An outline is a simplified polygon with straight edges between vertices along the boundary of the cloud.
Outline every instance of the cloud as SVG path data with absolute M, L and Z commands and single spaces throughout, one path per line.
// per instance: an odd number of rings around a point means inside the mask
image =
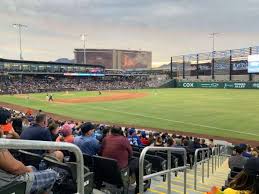
M 164 61 L 169 60 L 171 55 L 183 54 L 208 51 L 211 49 L 211 41 L 208 37 L 208 33 L 215 31 L 223 33 L 223 35 L 216 39 L 216 49 L 226 49 L 250 46 L 259 42 L 257 35 L 259 31 L 259 27 L 256 23 L 259 13 L 259 1 L 255 0 L 218 0 L 216 1 L 210 0 L 118 0 L 19 0 L 1 0 L 0 3 L 0 54 L 7 58 L 13 58 L 17 57 L 17 30 L 13 29 L 11 23 L 23 23 L 28 25 L 28 29 L 23 31 L 23 38 L 24 56 L 29 59 L 52 60 L 59 57 L 73 57 L 73 49 L 76 47 L 81 47 L 80 33 L 88 33 L 87 47 L 95 48 L 144 49 L 153 51 L 153 61 Z

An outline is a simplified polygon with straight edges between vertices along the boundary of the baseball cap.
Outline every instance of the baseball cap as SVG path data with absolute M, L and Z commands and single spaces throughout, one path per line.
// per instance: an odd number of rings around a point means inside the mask
M 259 158 L 252 158 L 248 159 L 244 167 L 244 171 L 251 176 L 255 176 L 259 175 Z
M 72 128 L 70 124 L 64 124 L 61 128 L 60 132 L 64 137 L 68 136 L 72 134 Z
M 141 136 L 144 138 L 146 138 L 146 132 L 145 131 L 141 131 Z
M 135 128 L 131 128 L 129 131 L 129 135 L 131 135 L 136 132 Z
M 94 125 L 90 122 L 88 122 L 84 123 L 81 127 L 81 130 L 83 134 L 88 133 L 86 132 L 90 132 L 89 131 L 94 129 Z

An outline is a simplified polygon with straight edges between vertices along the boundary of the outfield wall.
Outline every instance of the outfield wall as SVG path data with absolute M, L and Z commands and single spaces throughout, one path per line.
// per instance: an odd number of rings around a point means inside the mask
M 259 82 L 222 82 L 202 81 L 198 82 L 186 81 L 179 81 L 176 83 L 176 87 L 179 88 L 224 88 L 241 89 L 259 89 Z

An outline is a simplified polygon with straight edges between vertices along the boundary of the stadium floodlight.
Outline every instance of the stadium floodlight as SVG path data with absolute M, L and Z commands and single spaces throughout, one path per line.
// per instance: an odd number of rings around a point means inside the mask
M 214 61 L 215 53 L 215 37 L 216 37 L 222 33 L 214 32 L 210 34 L 209 33 L 209 38 L 212 38 L 212 57 Z M 212 75 L 213 73 L 213 69 L 211 66 L 211 73 L 213 80 L 214 78 L 213 79 L 214 75 Z
M 84 64 L 86 64 L 86 53 L 85 49 L 86 43 L 86 36 L 88 35 L 84 34 L 81 34 L 81 40 L 83 41 L 84 55 Z
M 208 37 L 212 38 L 212 53 L 214 57 L 215 49 L 215 39 L 217 36 L 221 34 L 222 33 L 214 32 L 208 35 L 210 36 Z
M 22 28 L 26 28 L 29 26 L 22 24 L 13 24 L 13 27 L 18 28 L 19 38 L 20 52 L 20 60 L 23 60 L 22 53 L 22 41 L 21 34 Z

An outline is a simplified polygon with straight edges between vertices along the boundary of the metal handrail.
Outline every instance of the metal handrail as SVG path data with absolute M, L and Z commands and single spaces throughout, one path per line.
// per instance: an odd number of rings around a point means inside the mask
M 156 176 L 163 175 L 167 174 L 167 194 L 171 194 L 171 172 L 176 172 L 182 170 L 184 170 L 184 194 L 186 194 L 186 183 L 187 177 L 186 175 L 187 171 L 186 171 L 188 167 L 186 166 L 187 158 L 187 153 L 185 149 L 184 148 L 166 147 L 155 147 L 147 146 L 149 147 L 145 147 L 142 151 L 139 160 L 139 193 L 142 194 L 144 193 L 144 181 L 154 177 Z M 158 172 L 154 173 L 144 176 L 144 164 L 145 156 L 148 150 L 157 151 L 167 151 L 167 170 L 165 170 Z M 184 166 L 179 167 L 175 168 L 171 168 L 171 154 L 174 152 L 180 153 L 179 152 L 183 153 L 184 157 Z
M 202 164 L 202 183 L 204 183 L 204 163 L 207 162 L 207 176 L 209 179 L 209 164 L 210 156 L 210 152 L 209 148 L 200 148 L 195 150 L 194 161 L 194 188 L 196 191 L 197 187 L 197 166 L 198 164 Z M 201 152 L 202 154 L 202 160 L 198 162 L 197 163 L 198 153 Z M 207 151 L 207 156 L 205 159 L 205 151 Z
M 212 150 L 212 156 L 211 154 L 212 160 L 212 174 L 214 174 L 214 170 L 216 170 L 217 164 L 217 158 L 216 158 L 219 148 L 220 147 L 213 147 Z M 215 165 L 214 163 L 215 161 Z
M 22 140 L 4 139 L 0 139 L 0 149 L 11 149 L 40 150 L 67 150 L 71 152 L 75 153 L 77 165 L 77 192 L 80 194 L 84 194 L 84 162 L 82 153 L 80 149 L 75 145 L 70 143 L 58 142 L 35 141 L 33 140 Z

